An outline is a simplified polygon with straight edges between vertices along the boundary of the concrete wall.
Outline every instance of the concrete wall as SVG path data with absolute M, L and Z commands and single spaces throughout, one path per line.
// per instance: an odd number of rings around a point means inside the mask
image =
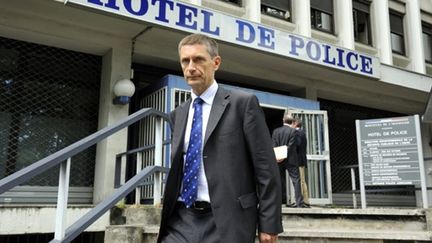
M 44 233 L 50 233 L 54 232 L 55 226 L 56 210 L 55 205 L 45 205 L 41 206 L 25 205 L 6 205 L 4 206 L 0 205 L 0 235 L 19 234 Z M 73 206 L 68 208 L 66 219 L 66 226 L 69 226 L 88 212 L 94 207 L 90 206 Z M 109 224 L 109 211 L 89 227 L 88 227 L 86 231 L 104 231 Z

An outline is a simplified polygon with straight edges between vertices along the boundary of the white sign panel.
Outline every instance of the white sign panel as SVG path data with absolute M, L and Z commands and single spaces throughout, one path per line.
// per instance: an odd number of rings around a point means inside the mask
M 357 145 L 361 147 L 361 159 L 365 185 L 405 185 L 420 184 L 421 181 L 420 176 L 419 153 L 418 148 L 419 146 L 415 126 L 414 116 L 403 117 L 368 120 L 362 120 L 359 122 L 360 128 L 360 134 L 356 134 L 360 137 L 360 144 Z
M 235 17 L 201 7 L 179 1 L 169 0 L 70 0 L 66 3 L 71 3 L 146 22 L 188 32 L 205 34 L 215 39 L 264 51 L 287 57 L 317 64 L 375 78 L 380 78 L 379 60 L 375 57 L 364 54 L 347 49 L 327 44 L 313 39 L 307 38 Z
M 427 209 L 428 205 L 426 186 L 426 180 L 424 170 L 424 165 L 420 127 L 420 120 L 418 115 L 410 116 L 378 119 L 364 120 L 356 120 L 356 128 L 359 170 L 362 208 L 366 208 L 366 193 L 365 186 L 388 185 L 421 185 L 423 202 L 423 207 Z

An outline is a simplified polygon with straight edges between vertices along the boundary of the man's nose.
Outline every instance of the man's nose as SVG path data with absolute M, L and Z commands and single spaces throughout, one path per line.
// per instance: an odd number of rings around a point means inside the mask
M 190 60 L 187 66 L 187 69 L 190 70 L 195 70 L 195 62 L 194 64 L 193 60 Z

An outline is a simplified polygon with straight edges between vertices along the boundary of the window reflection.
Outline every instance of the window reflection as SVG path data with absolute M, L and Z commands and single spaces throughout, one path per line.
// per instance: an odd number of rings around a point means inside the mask
M 371 45 L 372 43 L 371 37 L 370 18 L 369 11 L 370 5 L 370 1 L 362 0 L 354 0 L 353 3 L 353 21 L 354 35 L 355 41 L 360 42 L 364 44 Z
M 400 13 L 395 12 L 391 11 L 390 14 L 390 22 L 391 40 L 392 48 L 393 52 L 403 55 L 405 54 L 404 34 L 403 23 L 403 15 Z
M 397 53 L 403 54 L 404 52 L 404 43 L 403 36 L 397 35 L 399 34 L 391 33 L 391 40 L 392 50 Z
M 331 0 L 311 0 L 310 4 L 311 6 L 311 28 L 326 32 L 333 33 L 333 1 Z
M 291 21 L 291 13 L 290 15 L 291 9 L 291 1 L 289 0 L 261 0 L 261 13 L 267 15 L 281 19 L 288 21 Z

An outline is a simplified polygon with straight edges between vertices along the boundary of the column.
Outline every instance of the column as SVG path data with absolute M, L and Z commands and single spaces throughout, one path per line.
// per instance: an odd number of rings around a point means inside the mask
M 371 16 L 373 21 L 374 29 L 374 44 L 378 51 L 381 63 L 391 65 L 393 64 L 392 57 L 392 52 L 390 34 L 390 27 L 389 14 L 388 1 L 384 0 L 376 0 L 371 2 Z
M 292 0 L 293 16 L 294 23 L 296 24 L 297 28 L 297 33 L 303 36 L 307 37 L 311 37 L 311 19 L 310 4 L 310 0 Z
M 296 97 L 299 97 L 311 100 L 318 100 L 318 90 L 316 86 L 316 84 L 314 80 L 305 80 L 305 87 L 303 88 L 298 89 L 292 92 L 292 95 Z
M 350 49 L 355 49 L 355 45 L 353 25 L 353 14 L 352 1 L 348 0 L 337 0 L 334 2 L 336 7 L 335 12 L 335 22 L 337 26 L 336 29 L 338 30 L 339 44 L 343 47 Z
M 100 92 L 99 119 L 98 130 L 112 124 L 123 118 L 128 116 L 128 105 L 114 105 L 112 101 L 114 97 L 113 91 L 113 87 L 117 80 L 126 78 L 130 78 L 131 70 L 131 43 L 123 43 L 113 47 L 113 49 L 103 56 L 102 63 L 102 76 Z M 98 203 L 114 192 L 115 155 L 126 151 L 127 147 L 127 129 L 124 129 L 112 135 L 106 139 L 98 143 L 96 151 L 96 159 L 94 185 L 93 203 Z
M 261 22 L 261 0 L 256 0 L 254 1 L 244 1 L 246 13 L 245 14 L 245 18 L 251 21 L 259 23 Z
M 406 26 L 405 33 L 407 37 L 407 44 L 408 50 L 407 54 L 411 60 L 410 65 L 410 70 L 424 74 L 426 73 L 425 62 L 424 49 L 423 43 L 421 19 L 420 10 L 419 0 L 410 0 L 406 2 Z

